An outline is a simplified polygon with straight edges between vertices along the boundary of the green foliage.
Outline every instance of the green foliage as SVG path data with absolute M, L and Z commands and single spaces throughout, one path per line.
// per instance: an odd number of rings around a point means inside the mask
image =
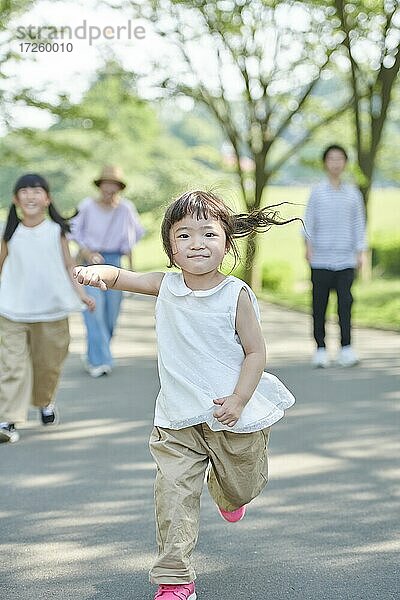
M 262 277 L 261 281 L 263 290 L 274 292 L 288 288 L 291 288 L 293 284 L 293 272 L 290 263 L 286 262 L 277 262 L 273 264 L 264 263 L 262 267 Z
M 9 203 L 12 184 L 22 171 L 39 171 L 49 178 L 55 200 L 62 209 L 70 210 L 85 196 L 96 193 L 93 182 L 104 163 L 116 163 L 123 168 L 127 181 L 126 196 L 134 201 L 140 211 L 148 211 L 158 207 L 177 194 L 190 187 L 209 187 L 215 185 L 216 181 L 228 184 L 228 178 L 219 171 L 219 157 L 214 148 L 207 146 L 206 142 L 189 147 L 181 140 L 173 136 L 162 122 L 153 106 L 139 98 L 135 90 L 135 78 L 112 60 L 98 72 L 92 84 L 79 103 L 70 105 L 64 97 L 53 109 L 57 122 L 46 131 L 27 129 L 13 132 L 4 138 L 0 153 L 0 174 L 4 175 L 0 188 L 0 201 L 3 206 Z M 36 99 L 28 101 L 38 106 Z
M 0 81 L 8 78 L 5 74 L 7 64 L 12 64 L 22 59 L 21 54 L 12 50 L 13 33 L 9 27 L 12 20 L 25 10 L 28 10 L 33 3 L 33 0 L 0 0 Z M 8 123 L 9 115 L 7 109 L 7 105 L 12 103 L 12 94 L 7 93 L 6 86 L 0 85 L 0 122 Z
M 400 236 L 394 237 L 385 235 L 387 236 L 378 238 L 375 242 L 372 248 L 372 265 L 380 274 L 396 276 L 400 276 Z
M 354 100 L 352 110 L 358 161 L 358 181 L 366 206 L 377 161 L 377 154 L 381 145 L 384 127 L 388 117 L 393 92 L 397 86 L 400 67 L 400 40 L 399 29 L 400 7 L 398 2 L 393 0 L 330 0 L 332 13 L 337 20 L 343 37 L 342 51 L 352 67 L 348 71 L 348 84 L 352 90 Z
M 199 105 L 195 105 L 191 111 L 179 109 L 175 99 L 172 101 L 165 101 L 162 106 L 161 113 L 161 118 L 166 124 L 170 132 L 176 137 L 183 140 L 188 147 L 197 147 L 202 146 L 211 147 L 216 150 L 220 149 L 224 139 L 216 121 L 204 108 Z
M 193 99 L 196 104 L 207 108 L 211 119 L 215 121 L 230 149 L 246 206 L 258 206 L 265 185 L 310 137 L 312 133 L 347 107 L 349 100 L 348 90 L 343 87 L 335 89 L 328 104 L 318 93 L 322 72 L 330 75 L 335 66 L 330 64 L 332 52 L 341 42 L 328 18 L 331 13 L 321 6 L 319 11 L 310 8 L 306 2 L 284 3 L 273 0 L 255 0 L 239 2 L 164 0 L 160 2 L 130 3 L 136 7 L 136 15 L 152 21 L 156 32 L 176 48 L 177 67 L 174 71 L 167 65 L 168 57 L 161 57 L 155 66 L 155 74 L 159 76 L 160 87 L 174 97 L 184 95 Z M 197 67 L 196 53 L 204 53 L 208 64 L 207 74 Z
M 19 14 L 24 10 L 28 9 L 30 5 L 32 5 L 34 0 L 0 0 L 0 29 L 5 29 L 11 19 L 15 16 Z

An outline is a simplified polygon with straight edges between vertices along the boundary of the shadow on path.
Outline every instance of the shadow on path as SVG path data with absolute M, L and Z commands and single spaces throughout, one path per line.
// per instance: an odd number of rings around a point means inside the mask
M 399 528 L 399 378 L 400 356 L 395 351 L 398 338 L 389 333 L 361 330 L 355 333 L 363 362 L 358 368 L 314 370 L 307 366 L 312 348 L 308 335 L 308 317 L 264 306 L 264 323 L 271 359 L 270 371 L 278 375 L 296 395 L 297 403 L 273 430 L 270 448 L 270 482 L 263 494 L 253 502 L 244 521 L 231 526 L 220 519 L 206 491 L 203 496 L 200 537 L 196 555 L 199 600 L 265 599 L 360 600 L 390 600 L 398 597 Z M 57 399 L 63 419 L 57 428 L 42 428 L 33 412 L 18 444 L 1 447 L 0 549 L 3 597 L 24 600 L 62 599 L 87 600 L 151 599 L 155 589 L 147 584 L 147 573 L 154 555 L 153 488 L 154 468 L 147 444 L 152 425 L 154 402 L 158 389 L 151 300 L 134 297 L 126 302 L 115 344 L 118 365 L 111 376 L 92 381 L 83 371 L 79 358 L 84 342 L 79 318 L 72 322 L 74 340 Z

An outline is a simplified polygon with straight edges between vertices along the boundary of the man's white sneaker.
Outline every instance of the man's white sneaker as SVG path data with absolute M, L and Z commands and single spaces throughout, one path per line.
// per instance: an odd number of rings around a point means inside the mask
M 329 360 L 326 349 L 324 348 L 317 348 L 317 349 L 314 354 L 311 363 L 313 367 L 318 368 L 325 368 L 329 366 Z
M 360 361 L 357 355 L 349 344 L 348 346 L 343 347 L 339 353 L 337 360 L 338 365 L 345 367 L 351 367 L 357 365 Z
M 91 366 L 87 369 L 92 378 L 97 378 L 107 374 L 111 373 L 112 369 L 110 365 L 101 365 L 97 366 Z

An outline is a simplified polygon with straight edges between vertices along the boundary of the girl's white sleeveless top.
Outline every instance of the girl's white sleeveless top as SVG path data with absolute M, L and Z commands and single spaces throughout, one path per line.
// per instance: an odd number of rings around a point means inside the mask
M 236 312 L 240 291 L 245 287 L 250 297 L 258 319 L 260 315 L 257 300 L 252 290 L 242 280 L 230 275 L 217 286 L 208 290 L 194 291 L 187 287 L 181 273 L 166 273 L 162 281 L 156 305 L 156 326 L 158 342 L 158 363 L 161 388 L 156 401 L 155 418 L 154 424 L 161 427 L 179 429 L 205 422 L 214 431 L 225 430 L 241 433 L 256 431 L 272 425 L 284 415 L 284 410 L 294 404 L 294 397 L 277 377 L 264 372 L 259 384 L 243 411 L 237 423 L 233 428 L 223 425 L 212 416 L 217 407 L 212 400 L 233 394 L 245 355 L 235 330 Z
M 53 321 L 63 319 L 70 313 L 77 310 L 81 310 L 81 303 L 68 275 L 63 258 L 61 243 L 61 229 L 58 224 L 50 220 L 46 220 L 34 227 L 27 227 L 20 223 L 8 243 L 8 253 L 3 266 L 0 283 L 0 314 L 12 321 L 25 322 L 34 322 Z

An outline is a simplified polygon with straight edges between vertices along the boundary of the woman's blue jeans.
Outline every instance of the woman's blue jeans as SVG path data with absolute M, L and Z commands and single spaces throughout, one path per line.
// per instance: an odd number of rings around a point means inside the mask
M 97 288 L 86 286 L 86 292 L 95 299 L 96 307 L 92 313 L 86 310 L 83 313 L 85 323 L 87 331 L 87 360 L 90 366 L 108 365 L 113 366 L 113 359 L 110 348 L 111 341 L 120 310 L 122 297 L 122 292 L 118 290 L 108 290 L 104 292 Z M 120 267 L 121 255 L 118 253 L 109 253 L 101 252 L 106 264 Z

